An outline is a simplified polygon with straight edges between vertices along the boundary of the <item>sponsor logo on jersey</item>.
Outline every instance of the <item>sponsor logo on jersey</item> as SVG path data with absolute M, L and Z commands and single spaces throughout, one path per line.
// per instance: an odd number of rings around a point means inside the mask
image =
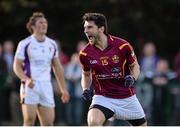
M 120 68 L 117 68 L 115 67 L 111 69 L 112 73 L 119 73 L 120 72 Z
M 111 69 L 112 75 L 113 76 L 119 78 L 122 76 L 121 70 L 120 67 L 115 67 Z
M 35 47 L 31 48 L 34 50 L 37 50 L 37 48 Z
M 90 64 L 97 64 L 97 60 L 90 60 Z
M 45 60 L 34 60 L 34 62 L 36 66 L 40 66 L 44 64 L 45 64 Z

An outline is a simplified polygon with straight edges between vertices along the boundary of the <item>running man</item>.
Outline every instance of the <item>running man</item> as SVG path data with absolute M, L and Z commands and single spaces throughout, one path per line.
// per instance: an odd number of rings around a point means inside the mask
M 84 31 L 89 41 L 89 42 L 86 46 L 80 53 L 80 59 L 82 66 L 82 78 L 81 83 L 83 91 L 83 98 L 86 100 L 91 100 L 92 95 L 90 89 L 92 82 L 94 86 L 94 94 L 91 105 L 88 112 L 88 126 L 99 126 L 104 125 L 105 121 L 112 117 L 116 119 L 127 120 L 131 125 L 135 126 L 139 126 L 146 125 L 146 121 L 144 112 L 136 96 L 135 91 L 134 82 L 137 80 L 140 73 L 139 66 L 134 52 L 132 47 L 129 42 L 123 39 L 112 36 L 107 33 L 107 22 L 106 18 L 103 14 L 97 13 L 87 13 L 83 15 Z
M 41 126 L 46 126 L 51 125 L 52 127 L 55 117 L 55 113 L 54 109 L 55 105 L 52 86 L 51 81 L 51 67 L 55 75 L 60 91 L 61 95 L 61 99 L 63 103 L 67 103 L 69 100 L 69 94 L 66 89 L 65 85 L 62 65 L 60 63 L 58 55 L 58 49 L 55 41 L 46 36 L 48 25 L 47 20 L 42 12 L 34 12 L 32 16 L 28 20 L 27 27 L 28 30 L 32 35 L 19 42 L 15 56 L 13 68 L 16 75 L 20 78 L 21 82 L 20 96 L 21 98 L 23 117 L 24 121 L 23 126 L 31 126 L 35 124 L 36 116 L 38 116 Z

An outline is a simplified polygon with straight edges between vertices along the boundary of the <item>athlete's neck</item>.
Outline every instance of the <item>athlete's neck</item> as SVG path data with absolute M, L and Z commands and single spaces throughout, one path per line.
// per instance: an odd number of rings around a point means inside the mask
M 40 41 L 40 43 L 45 41 L 45 35 L 43 34 L 44 35 L 40 34 L 33 34 L 33 35 L 36 39 L 39 43 Z
M 103 50 L 107 48 L 108 46 L 108 40 L 106 35 L 102 35 L 102 37 L 101 35 L 99 39 L 98 39 L 96 44 L 94 45 L 101 50 Z

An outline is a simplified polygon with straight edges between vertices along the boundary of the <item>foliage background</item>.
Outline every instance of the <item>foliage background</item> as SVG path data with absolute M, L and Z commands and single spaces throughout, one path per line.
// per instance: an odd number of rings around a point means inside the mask
M 83 33 L 83 26 L 81 20 L 82 15 L 86 12 L 99 12 L 105 14 L 108 20 L 109 33 L 123 38 L 131 42 L 134 47 L 138 55 L 140 55 L 143 44 L 149 41 L 154 41 L 156 45 L 158 50 L 158 54 L 171 60 L 173 59 L 178 50 L 180 50 L 179 45 L 180 39 L 179 35 L 180 27 L 180 0 L 0 0 L 0 42 L 2 42 L 7 39 L 12 39 L 17 44 L 22 39 L 29 35 L 25 27 L 27 22 L 33 11 L 42 11 L 46 16 L 49 22 L 49 26 L 48 35 L 52 37 L 60 40 L 62 48 L 67 54 L 71 55 L 75 50 L 74 48 L 79 40 L 86 39 Z

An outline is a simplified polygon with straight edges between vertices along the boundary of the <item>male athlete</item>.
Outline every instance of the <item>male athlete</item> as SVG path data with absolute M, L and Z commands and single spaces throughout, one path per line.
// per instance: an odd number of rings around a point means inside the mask
M 136 126 L 141 126 L 146 125 L 146 121 L 144 112 L 136 96 L 135 92 L 134 83 L 137 79 L 140 73 L 139 66 L 135 54 L 131 45 L 126 41 L 120 38 L 112 36 L 107 33 L 107 23 L 106 18 L 103 14 L 97 13 L 87 13 L 83 15 L 84 31 L 89 41 L 89 42 L 85 48 L 80 52 L 80 62 L 81 60 L 83 70 L 81 83 L 83 91 L 83 98 L 86 100 L 91 100 L 92 95 L 90 91 L 90 87 L 93 80 L 94 90 L 94 94 L 91 105 L 89 109 L 88 116 L 88 126 L 100 126 L 104 124 L 106 120 L 112 117 L 116 119 L 127 120 L 131 125 Z
M 40 125 L 45 126 L 53 125 L 55 115 L 54 110 L 55 105 L 52 86 L 51 81 L 51 66 L 53 70 L 61 93 L 61 99 L 63 103 L 67 103 L 69 100 L 69 95 L 66 89 L 64 81 L 62 64 L 60 64 L 58 54 L 58 49 L 55 41 L 46 36 L 47 29 L 48 25 L 47 21 L 43 13 L 39 12 L 35 12 L 29 19 L 27 24 L 27 28 L 32 35 L 19 42 L 15 56 L 14 65 L 14 71 L 21 81 L 21 87 L 20 94 L 22 105 L 22 109 L 24 121 L 24 126 L 30 126 L 34 125 L 36 118 L 36 114 L 40 121 Z

